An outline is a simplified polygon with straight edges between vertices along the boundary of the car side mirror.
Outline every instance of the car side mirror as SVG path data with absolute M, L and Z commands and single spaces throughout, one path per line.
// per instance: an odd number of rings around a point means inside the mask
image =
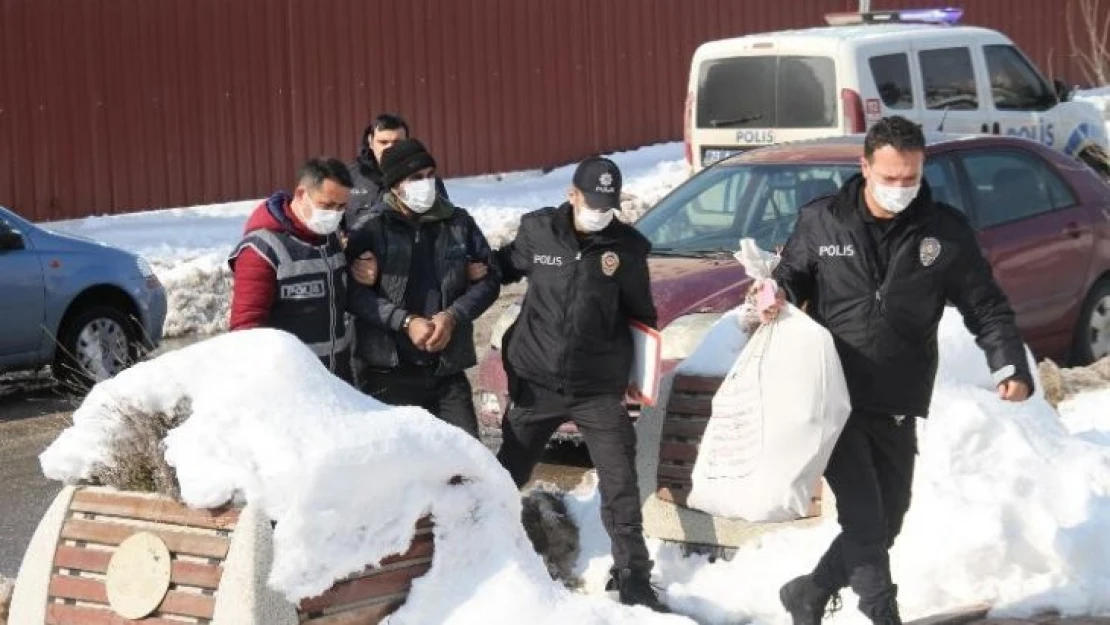
M 1059 79 L 1054 79 L 1053 83 L 1057 99 L 1061 102 L 1067 102 L 1070 98 L 1072 90 L 1066 83 Z
M 21 250 L 25 248 L 25 244 L 21 233 L 4 225 L 0 225 L 0 250 Z

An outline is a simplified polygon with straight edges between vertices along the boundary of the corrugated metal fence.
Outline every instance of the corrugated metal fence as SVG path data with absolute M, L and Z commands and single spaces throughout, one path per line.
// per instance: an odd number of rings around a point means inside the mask
M 257 197 L 288 184 L 295 165 L 310 154 L 353 155 L 363 125 L 378 111 L 400 111 L 432 149 L 446 175 L 456 175 L 552 166 L 590 154 L 679 138 L 689 59 L 698 42 L 727 36 L 821 23 L 824 12 L 855 9 L 852 0 L 404 0 L 0 0 L 0 202 L 36 220 Z M 967 21 L 1002 29 L 1018 41 L 1044 67 L 1066 68 L 1069 58 L 1061 0 L 967 0 Z M 875 0 L 872 8 L 946 5 L 933 0 L 900 3 Z

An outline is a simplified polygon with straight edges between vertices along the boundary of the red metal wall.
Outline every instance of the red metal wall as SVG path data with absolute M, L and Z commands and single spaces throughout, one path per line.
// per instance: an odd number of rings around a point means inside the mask
M 358 136 L 368 119 L 380 111 L 400 111 L 431 148 L 446 175 L 458 175 L 560 165 L 585 155 L 680 138 L 689 57 L 699 42 L 727 36 L 821 23 L 824 12 L 854 9 L 856 0 L 404 0 L 0 0 L 0 202 L 35 220 L 252 198 L 288 184 L 296 163 L 313 154 L 353 157 Z M 1068 62 L 1062 0 L 967 0 L 967 21 L 1006 31 L 1043 66 L 1064 69 Z M 873 7 L 942 6 L 951 2 L 920 0 L 902 3 L 874 0 Z

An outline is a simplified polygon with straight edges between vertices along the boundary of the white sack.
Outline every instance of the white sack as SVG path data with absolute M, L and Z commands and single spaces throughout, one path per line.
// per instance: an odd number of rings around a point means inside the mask
M 759 328 L 747 343 L 712 401 L 712 414 L 702 440 L 692 476 L 692 489 L 687 506 L 712 514 L 758 522 L 785 521 L 805 516 L 837 439 L 849 416 L 850 406 L 847 386 L 833 340 L 829 332 L 793 306 L 786 306 L 774 323 Z M 737 256 L 754 279 L 768 278 L 771 263 L 750 241 L 744 241 Z

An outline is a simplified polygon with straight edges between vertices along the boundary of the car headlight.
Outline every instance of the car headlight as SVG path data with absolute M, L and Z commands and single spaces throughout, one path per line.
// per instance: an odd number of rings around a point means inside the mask
M 153 269 L 148 261 L 141 257 L 136 257 L 136 264 L 142 278 L 152 278 L 155 274 Z
M 490 344 L 492 348 L 500 351 L 502 348 L 502 340 L 504 335 L 517 319 L 521 310 L 521 306 L 519 302 L 512 302 L 505 310 L 493 325 L 491 329 Z
M 723 312 L 694 313 L 683 316 L 675 320 L 664 328 L 661 333 L 662 338 L 661 359 L 666 360 L 682 360 L 693 354 L 709 330 L 723 316 Z

